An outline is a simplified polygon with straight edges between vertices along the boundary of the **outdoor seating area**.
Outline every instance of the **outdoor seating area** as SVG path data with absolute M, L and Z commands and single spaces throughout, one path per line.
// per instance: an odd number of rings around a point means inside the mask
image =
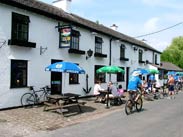
M 80 102 L 78 101 L 79 99 L 80 94 L 79 96 L 79 94 L 69 93 L 65 93 L 67 94 L 57 95 L 48 95 L 47 97 L 47 101 L 44 102 L 44 109 L 42 110 L 47 111 L 56 111 L 58 112 L 59 111 L 62 115 L 64 111 L 68 111 L 68 109 L 66 108 L 74 106 L 78 107 L 79 112 L 83 112 L 82 111 L 81 105 L 85 105 L 87 103 L 85 102 Z

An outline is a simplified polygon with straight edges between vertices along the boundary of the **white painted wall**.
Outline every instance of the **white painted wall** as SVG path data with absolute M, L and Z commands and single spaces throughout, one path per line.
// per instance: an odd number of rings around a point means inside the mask
M 5 5 L 0 4 L 0 16 L 4 18 L 0 22 L 0 37 L 6 40 L 11 39 L 11 24 L 12 12 L 14 12 L 29 16 L 30 20 L 29 35 L 29 42 L 36 42 L 36 48 L 30 48 L 8 45 L 7 44 L 0 49 L 0 56 L 1 54 L 0 62 L 1 66 L 0 73 L 0 109 L 9 107 L 20 106 L 20 98 L 24 93 L 29 92 L 28 88 L 10 88 L 10 63 L 11 59 L 15 59 L 28 60 L 28 86 L 33 86 L 37 89 L 46 85 L 50 85 L 50 80 L 51 72 L 45 72 L 44 70 L 46 66 L 50 65 L 51 59 L 55 59 L 77 63 L 87 72 L 79 76 L 79 80 L 80 84 L 74 85 L 69 85 L 69 74 L 63 74 L 63 81 L 62 85 L 63 89 L 62 88 L 63 93 L 67 91 L 80 94 L 84 97 L 86 95 L 81 88 L 86 88 L 86 73 L 89 75 L 89 87 L 94 87 L 94 65 L 109 65 L 109 44 L 110 38 L 101 34 L 97 35 L 102 38 L 104 42 L 102 50 L 103 54 L 107 54 L 107 58 L 98 58 L 93 56 L 86 61 L 86 55 L 68 54 L 68 48 L 59 48 L 59 31 L 54 27 L 58 25 L 58 21 L 23 10 Z M 147 66 L 139 65 L 138 60 L 138 51 L 134 51 L 131 44 L 123 42 L 119 43 L 112 40 L 112 59 L 110 64 L 123 67 L 130 67 L 130 72 L 137 68 Z M 80 41 L 80 49 L 86 51 L 90 49 L 94 51 L 95 43 L 95 37 L 90 31 L 83 28 L 78 27 L 75 29 L 81 32 Z M 121 43 L 125 44 L 126 48 L 126 58 L 129 58 L 129 61 L 120 61 L 119 59 L 120 55 L 119 51 Z M 152 51 L 148 51 L 144 58 L 152 59 Z M 40 56 L 40 46 L 48 49 Z M 116 75 L 112 75 L 112 81 L 116 82 Z M 107 87 L 107 83 L 102 84 L 103 88 Z M 125 82 L 120 83 L 125 89 Z M 108 83 L 109 76 L 107 74 L 106 79 Z M 93 95 L 93 88 L 92 90 L 89 95 Z

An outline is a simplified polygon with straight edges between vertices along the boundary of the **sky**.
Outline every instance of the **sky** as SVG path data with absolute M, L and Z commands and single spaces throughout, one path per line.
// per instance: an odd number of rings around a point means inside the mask
M 171 43 L 174 37 L 183 36 L 183 0 L 72 0 L 71 7 L 71 12 L 94 22 L 98 21 L 105 26 L 109 27 L 113 24 L 116 24 L 118 27 L 118 31 L 129 36 L 137 38 L 138 40 L 142 40 L 146 43 L 158 50 L 161 51 L 165 50 Z M 46 3 L 51 4 L 55 0 L 39 0 Z M 156 33 L 152 35 L 147 35 L 145 34 L 148 34 L 162 30 L 162 28 L 166 30 Z M 172 27 L 170 26 L 175 26 L 169 29 L 165 28 Z M 140 37 L 139 36 L 143 35 L 147 36 Z M 175 25 L 179 23 L 179 25 Z

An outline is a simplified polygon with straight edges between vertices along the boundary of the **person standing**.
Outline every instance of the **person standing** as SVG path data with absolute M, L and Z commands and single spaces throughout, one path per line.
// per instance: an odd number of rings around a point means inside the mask
M 175 81 L 173 76 L 171 74 L 168 80 L 168 84 L 169 88 L 168 87 L 169 92 L 169 96 L 171 96 L 168 98 L 172 99 L 174 94 L 174 87 Z M 175 97 L 174 96 L 174 98 L 175 98 Z

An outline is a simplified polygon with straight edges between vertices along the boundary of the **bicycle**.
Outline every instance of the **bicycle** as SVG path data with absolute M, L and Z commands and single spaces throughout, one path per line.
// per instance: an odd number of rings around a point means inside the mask
M 142 109 L 143 103 L 141 90 L 140 92 L 139 88 L 136 92 L 130 91 L 128 92 L 131 92 L 132 96 L 132 98 L 127 100 L 126 104 L 125 105 L 125 113 L 128 115 L 132 113 L 133 113 L 134 107 L 136 108 L 137 112 L 140 112 Z
M 45 101 L 47 101 L 47 96 L 50 94 L 51 90 L 48 86 L 46 86 L 39 89 L 41 90 L 36 91 L 33 86 L 30 86 L 29 89 L 33 92 L 31 93 L 26 93 L 22 95 L 21 100 L 21 105 L 24 107 L 33 105 L 31 106 L 33 106 L 41 103 Z

